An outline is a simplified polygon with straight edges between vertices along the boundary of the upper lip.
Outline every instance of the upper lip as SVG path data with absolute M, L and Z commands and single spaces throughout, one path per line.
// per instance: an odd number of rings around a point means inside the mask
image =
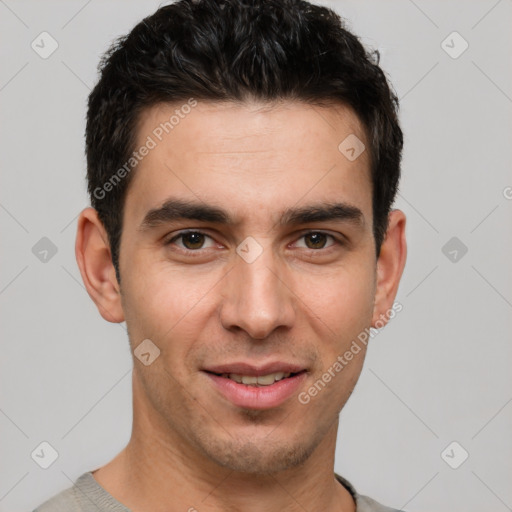
M 288 373 L 297 373 L 306 369 L 304 366 L 277 361 L 261 365 L 256 365 L 243 362 L 237 362 L 226 364 L 211 366 L 204 368 L 204 371 L 219 374 L 234 374 L 250 376 L 261 376 L 279 372 Z

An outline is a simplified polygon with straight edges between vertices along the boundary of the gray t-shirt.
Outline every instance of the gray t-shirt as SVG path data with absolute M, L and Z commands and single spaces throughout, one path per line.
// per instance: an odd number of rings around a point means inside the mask
M 86 472 L 78 478 L 73 486 L 61 492 L 48 500 L 38 507 L 32 512 L 132 512 L 128 508 L 118 501 L 102 487 L 99 484 L 94 478 L 91 472 Z M 356 512 L 402 512 L 382 505 L 370 498 L 357 493 L 352 485 L 344 478 L 336 474 L 337 479 L 352 495 L 356 504 Z

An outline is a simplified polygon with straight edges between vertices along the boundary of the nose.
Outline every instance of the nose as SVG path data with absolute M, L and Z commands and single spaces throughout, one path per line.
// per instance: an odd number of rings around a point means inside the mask
M 250 263 L 241 258 L 237 258 L 235 265 L 224 281 L 225 286 L 220 313 L 222 326 L 229 331 L 243 329 L 252 339 L 265 339 L 275 330 L 279 328 L 292 328 L 295 318 L 295 296 L 280 264 L 270 248 L 266 248 L 256 260 Z

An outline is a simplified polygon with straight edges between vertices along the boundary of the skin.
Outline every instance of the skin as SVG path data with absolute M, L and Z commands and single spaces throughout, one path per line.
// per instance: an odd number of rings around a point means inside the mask
M 377 260 L 375 253 L 368 150 L 351 163 L 337 147 L 352 132 L 367 145 L 364 131 L 354 111 L 340 105 L 320 108 L 290 101 L 277 104 L 201 102 L 138 164 L 126 197 L 120 252 L 120 287 L 112 264 L 106 232 L 92 207 L 84 210 L 79 217 L 76 247 L 77 261 L 88 292 L 106 321 L 127 323 L 132 351 L 147 337 L 162 351 L 149 367 L 134 358 L 133 385 L 134 422 L 130 443 L 112 462 L 94 472 L 94 478 L 119 501 L 134 511 L 288 511 L 319 510 L 353 512 L 356 505 L 347 490 L 334 479 L 334 457 L 339 415 L 360 376 L 366 350 L 362 350 L 305 406 L 295 395 L 277 407 L 260 411 L 238 408 L 221 396 L 201 369 L 205 366 L 243 360 L 257 365 L 276 360 L 299 363 L 308 370 L 300 391 L 307 391 L 364 330 L 386 315 L 393 304 L 406 260 L 405 215 L 398 209 L 390 213 L 387 235 Z M 162 223 L 150 229 L 139 229 L 147 212 L 162 205 L 170 196 L 222 207 L 236 220 L 232 226 L 189 220 Z M 341 200 L 362 210 L 363 223 L 333 220 L 284 227 L 277 223 L 286 208 Z M 138 148 L 157 125 L 170 118 L 177 105 L 158 105 L 143 112 L 138 128 Z M 263 253 L 250 264 L 237 255 L 236 247 L 249 235 L 259 243 Z M 196 229 L 205 234 L 204 245 L 182 238 L 168 244 L 164 243 L 184 229 Z M 314 231 L 330 234 L 314 246 L 304 232 Z

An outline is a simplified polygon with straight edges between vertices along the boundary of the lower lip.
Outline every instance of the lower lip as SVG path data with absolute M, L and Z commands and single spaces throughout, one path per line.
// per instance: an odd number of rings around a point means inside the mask
M 267 386 L 249 386 L 215 374 L 205 372 L 220 393 L 235 406 L 250 409 L 261 410 L 274 408 L 280 405 L 297 392 L 306 377 L 306 372 L 299 373 L 295 375 L 281 380 Z

